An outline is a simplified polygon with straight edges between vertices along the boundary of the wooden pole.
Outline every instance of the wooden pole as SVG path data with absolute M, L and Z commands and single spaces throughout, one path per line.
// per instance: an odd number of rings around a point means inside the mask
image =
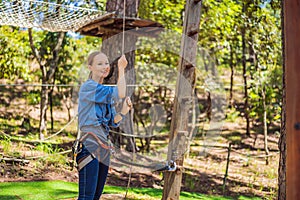
M 189 128 L 188 125 L 189 113 L 192 107 L 192 102 L 194 98 L 195 76 L 195 70 L 197 50 L 197 45 L 200 21 L 201 1 L 187 0 L 185 8 L 185 14 L 181 44 L 180 61 L 178 67 L 178 72 L 179 74 L 177 78 L 173 112 L 169 137 L 168 156 L 168 160 L 176 161 L 177 166 L 183 166 L 184 156 L 182 155 L 186 152 L 187 146 L 187 140 Z M 180 196 L 181 183 L 182 179 L 182 167 L 180 167 L 174 172 L 165 172 L 164 179 L 163 200 L 178 200 Z
M 285 61 L 284 59 L 286 69 L 285 73 L 286 87 L 286 132 L 287 154 L 287 165 L 286 182 L 287 198 L 285 199 L 292 200 L 298 200 L 300 195 L 300 124 L 300 77 L 300 9 L 300 5 L 299 0 L 284 0 L 284 33 L 285 37 L 284 42 L 285 50 Z
M 231 147 L 232 143 L 229 143 L 228 150 L 227 160 L 225 174 L 223 180 L 223 194 L 225 194 L 226 183 L 228 175 L 228 172 L 230 160 Z

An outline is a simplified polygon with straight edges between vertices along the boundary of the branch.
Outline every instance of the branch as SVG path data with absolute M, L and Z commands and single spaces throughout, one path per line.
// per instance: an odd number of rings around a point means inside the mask
M 60 32 L 59 34 L 57 43 L 55 47 L 52 52 L 53 56 L 52 60 L 50 60 L 50 68 L 47 74 L 48 81 L 49 80 L 53 78 L 51 77 L 53 77 L 57 67 L 57 65 L 59 58 L 59 52 L 61 49 L 65 35 L 67 33 L 63 32 Z
M 40 66 L 42 66 L 41 61 L 41 57 L 38 51 L 34 45 L 32 33 L 32 28 L 29 28 L 28 31 L 30 46 L 34 56 L 38 62 Z
M 65 32 L 60 32 L 58 37 L 58 41 L 53 51 L 53 53 L 58 53 L 60 50 L 65 36 Z
M 0 158 L 0 162 L 4 161 L 6 163 L 16 163 L 29 164 L 29 160 L 16 158 Z

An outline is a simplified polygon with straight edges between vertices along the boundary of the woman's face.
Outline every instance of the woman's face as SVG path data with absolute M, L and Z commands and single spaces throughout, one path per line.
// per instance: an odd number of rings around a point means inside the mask
M 97 55 L 96 55 L 93 60 L 92 65 L 89 65 L 89 69 L 90 69 L 94 77 L 96 77 L 100 79 L 104 79 L 105 78 L 109 75 L 110 69 L 110 67 L 108 59 L 106 55 L 102 53 Z

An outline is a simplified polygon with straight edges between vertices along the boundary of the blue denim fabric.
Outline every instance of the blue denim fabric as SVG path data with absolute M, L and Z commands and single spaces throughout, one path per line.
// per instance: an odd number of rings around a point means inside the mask
M 120 123 L 114 123 L 114 117 L 116 114 L 116 112 L 114 104 L 119 101 L 118 91 L 117 87 L 113 87 L 100 84 L 89 78 L 80 88 L 79 95 L 78 116 L 79 126 L 81 130 L 85 126 L 93 126 L 97 127 L 101 125 L 109 132 L 109 126 L 114 127 L 118 127 Z
M 103 190 L 106 180 L 108 173 L 109 166 L 100 162 L 95 158 L 92 161 L 79 171 L 79 195 L 78 200 L 99 200 Z M 76 159 L 77 162 L 82 158 L 90 154 L 90 152 L 83 146 L 82 150 L 81 151 L 78 155 Z M 107 158 L 109 159 L 109 153 Z M 102 149 L 106 152 L 107 150 Z M 107 154 L 107 152 L 103 154 Z

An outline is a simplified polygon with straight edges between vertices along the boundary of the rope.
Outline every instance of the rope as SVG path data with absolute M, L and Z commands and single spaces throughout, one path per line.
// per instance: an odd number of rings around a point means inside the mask
M 84 8 L 78 7 L 71 5 L 58 4 L 36 0 L 20 0 L 12 1 L 4 0 L 0 2 L 0 25 L 9 25 L 21 27 L 30 28 L 35 27 L 54 32 L 59 32 L 76 31 L 83 26 L 89 23 L 106 15 L 112 15 L 112 13 L 105 14 L 105 12 L 94 9 Z
M 40 142 L 48 140 L 53 137 L 57 136 L 59 134 L 64 130 L 76 119 L 78 115 L 75 115 L 67 124 L 58 131 L 57 132 L 53 134 L 41 141 Z M 3 133 L 5 132 L 0 131 L 1 133 L 6 135 L 8 134 Z M 11 137 L 10 135 L 9 137 Z
M 9 86 L 22 86 L 31 87 L 29 86 L 36 87 L 42 87 L 46 86 L 53 87 L 78 87 L 81 85 L 67 84 L 0 84 L 0 87 Z M 127 87 L 171 87 L 169 88 L 177 86 L 174 84 L 169 84 L 155 85 L 137 84 L 128 84 Z M 194 87 L 198 89 L 204 89 L 208 87 L 206 86 L 216 86 L 216 84 L 205 84 L 205 85 L 199 86 Z M 245 86 L 245 84 L 234 84 L 234 87 L 241 87 Z M 114 87 L 118 85 L 114 84 L 105 84 L 105 86 L 107 86 Z M 251 84 L 254 86 L 259 86 L 262 84 Z M 231 85 L 229 84 L 223 84 L 224 87 L 227 86 Z M 270 84 L 264 84 L 267 85 L 272 85 Z
M 28 160 L 32 160 L 44 157 L 48 157 L 54 155 L 61 155 L 69 153 L 73 152 L 72 151 L 71 149 L 64 151 L 51 154 L 44 155 L 38 156 L 34 156 L 26 158 Z
M 129 175 L 128 180 L 126 191 L 124 199 L 126 200 L 128 191 L 130 186 L 132 174 L 132 171 L 133 165 L 130 165 L 130 171 Z M 135 150 L 135 146 L 133 140 L 132 142 L 132 137 L 130 140 L 133 150 L 132 155 L 132 161 L 134 164 Z
M 7 155 L 2 154 L 3 158 L 1 158 L 0 159 L 1 162 L 1 159 L 5 160 L 5 158 L 9 159 L 13 159 L 20 162 L 25 161 L 25 162 L 31 160 L 40 159 L 38 158 L 43 158 L 55 155 L 61 155 L 65 154 L 70 153 L 73 151 L 71 150 L 68 150 L 64 151 L 51 154 L 36 156 L 26 157 L 20 158 L 9 156 L 5 156 Z
M 78 115 L 75 115 L 66 125 L 57 132 L 54 134 L 44 139 L 45 140 L 47 140 L 59 134 L 64 130 L 66 129 L 64 128 L 66 128 L 76 119 Z
M 90 11 L 100 12 L 98 11 L 100 10 L 89 8 L 78 7 L 70 5 L 65 5 L 54 3 L 47 2 L 36 0 L 27 0 L 27 1 L 35 3 L 40 3 L 48 5 L 57 5 L 55 6 L 59 7 L 63 6 L 71 9 Z
M 126 199 L 129 187 L 130 187 L 130 185 L 132 174 L 132 169 L 133 165 L 130 165 L 130 172 L 128 180 L 128 182 L 125 195 L 125 199 Z M 132 153 L 132 161 L 134 164 L 135 159 L 134 161 L 136 151 L 135 150 L 135 145 L 133 141 L 133 138 L 130 138 L 130 140 L 133 152 Z M 134 115 L 133 110 L 128 111 L 130 112 L 130 120 L 131 118 L 130 123 L 131 121 L 130 125 L 132 132 L 133 130 L 133 119 Z
M 126 7 L 126 0 L 123 0 L 123 25 L 122 29 L 123 27 L 122 36 L 122 55 L 124 55 L 125 38 L 125 23 Z M 130 171 L 127 185 L 126 192 L 124 198 L 126 200 L 127 198 L 127 196 L 130 185 L 132 173 L 132 165 L 130 165 Z M 132 158 L 132 163 L 134 160 L 135 147 L 133 143 L 132 138 L 130 139 L 133 151 Z M 133 118 L 131 118 L 132 123 L 133 122 Z M 130 113 L 132 113 L 131 110 Z
M 78 87 L 81 85 L 65 84 L 0 84 L 0 86 L 22 86 L 31 87 L 29 86 L 36 87 L 42 87 L 46 86 L 53 87 L 57 86 L 58 87 Z M 168 87 L 175 87 L 175 85 L 151 85 L 135 84 L 128 84 L 127 87 L 163 87 L 161 86 Z M 114 87 L 118 85 L 113 84 L 105 84 L 105 86 L 107 86 Z
M 53 137 L 57 136 L 59 134 L 69 126 L 77 117 L 77 115 L 75 116 L 63 127 L 58 131 L 52 135 L 51 135 L 43 140 L 42 141 L 38 141 L 40 142 L 48 140 Z M 1 133 L 7 135 L 2 131 L 0 131 Z M 11 137 L 10 135 L 9 137 Z
M 142 138 L 146 138 L 159 137 L 163 137 L 168 135 L 168 133 L 163 134 L 159 135 L 140 135 L 130 134 L 122 132 L 118 132 L 116 131 L 110 130 L 111 133 L 113 133 L 123 136 L 127 137 Z
M 123 5 L 123 25 L 122 40 L 122 55 L 124 55 L 124 48 L 125 44 L 124 46 L 125 42 L 125 19 L 126 5 L 126 0 L 124 0 Z

